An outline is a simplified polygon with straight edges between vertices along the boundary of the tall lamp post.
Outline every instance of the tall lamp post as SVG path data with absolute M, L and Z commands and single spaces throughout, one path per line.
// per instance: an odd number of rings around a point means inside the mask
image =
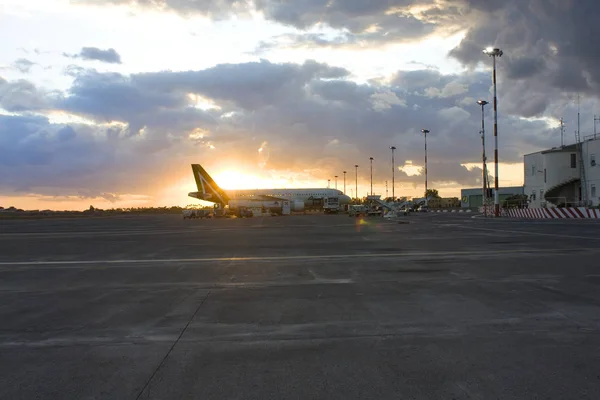
M 335 180 L 335 188 L 337 191 L 337 180 L 338 176 L 336 175 L 334 176 Z
M 485 137 L 485 128 L 484 109 L 485 105 L 490 104 L 484 100 L 478 100 L 477 102 L 481 107 L 481 128 L 482 150 L 482 182 L 483 188 L 482 195 L 482 203 L 484 210 L 484 215 L 487 216 L 487 209 L 486 205 L 487 195 L 487 173 L 486 160 Z
M 497 91 L 496 68 L 496 58 L 503 56 L 503 51 L 498 48 L 489 47 L 482 51 L 493 59 L 493 77 L 492 75 L 494 97 L 493 101 L 494 113 L 494 137 L 495 143 L 494 152 L 495 176 L 494 210 L 495 218 L 500 216 L 499 187 L 498 167 L 498 146 L 497 113 Z
M 428 184 L 428 175 L 427 154 L 427 135 L 430 131 L 426 129 L 421 130 L 424 135 L 425 143 L 425 194 L 425 204 L 429 203 L 428 202 L 427 198 Z
M 347 171 L 343 171 L 343 175 L 344 187 L 344 194 L 346 194 L 346 177 Z
M 373 194 L 373 162 L 374 158 L 372 157 L 370 157 L 370 191 L 371 197 Z
M 395 201 L 395 169 L 394 152 L 396 149 L 396 147 L 392 146 L 388 147 L 391 149 L 392 153 L 392 201 Z
M 326 180 L 328 181 L 327 187 L 329 190 L 330 186 L 330 179 Z
M 355 195 L 357 200 L 358 198 L 358 191 L 357 187 L 358 177 L 358 169 L 359 165 L 355 165 Z
M 387 200 L 388 196 L 388 182 L 386 179 L 385 183 L 386 197 Z

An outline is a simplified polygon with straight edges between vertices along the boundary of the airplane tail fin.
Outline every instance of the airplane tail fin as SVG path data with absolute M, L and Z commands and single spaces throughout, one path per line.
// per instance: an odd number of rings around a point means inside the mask
M 228 205 L 229 198 L 226 194 L 216 183 L 201 165 L 197 164 L 192 164 L 192 168 L 198 191 L 199 192 L 190 193 L 189 195 L 196 198 L 224 205 Z

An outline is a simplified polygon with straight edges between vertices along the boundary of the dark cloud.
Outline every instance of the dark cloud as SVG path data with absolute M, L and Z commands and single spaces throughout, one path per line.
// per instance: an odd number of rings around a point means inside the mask
M 431 177 L 438 186 L 442 186 L 446 184 L 458 184 L 464 187 L 480 185 L 482 177 L 482 168 L 476 167 L 470 169 L 457 163 L 448 162 L 428 161 L 428 177 Z M 399 171 L 397 178 L 399 182 L 414 184 L 422 184 L 424 180 L 424 170 L 422 167 L 419 175 L 408 176 L 404 171 Z
M 119 121 L 132 122 L 145 116 L 150 117 L 164 109 L 179 109 L 185 106 L 186 102 L 184 97 L 161 92 L 147 88 L 142 88 L 132 85 L 129 78 L 116 73 L 102 74 L 93 71 L 89 71 L 76 77 L 68 96 L 57 103 L 57 107 L 75 113 L 81 114 L 102 122 Z M 141 122 L 134 125 L 137 131 L 144 126 Z
M 600 50 L 594 40 L 600 33 L 600 27 L 596 22 L 596 16 L 600 11 L 600 2 L 593 0 L 546 0 L 511 0 L 500 2 L 492 2 L 480 0 L 464 0 L 474 18 L 465 38 L 450 54 L 466 65 L 473 66 L 481 62 L 489 62 L 482 53 L 482 49 L 490 45 L 502 48 L 505 54 L 498 62 L 499 76 L 505 76 L 508 84 L 515 80 L 526 80 L 526 88 L 521 87 L 522 92 L 538 93 L 542 96 L 552 96 L 554 89 L 573 92 L 577 91 L 597 96 L 600 91 Z M 538 96 L 534 95 L 532 101 L 538 105 L 528 105 L 524 108 L 540 113 L 545 110 Z M 529 97 L 525 95 L 520 104 L 528 102 Z M 517 97 L 512 97 L 510 101 L 516 101 Z
M 45 95 L 38 90 L 32 83 L 26 80 L 19 80 L 9 82 L 0 78 L 0 107 L 11 112 L 18 112 L 38 110 L 45 108 L 47 105 Z
M 83 47 L 78 54 L 73 54 L 63 53 L 64 57 L 74 58 L 78 58 L 83 60 L 96 61 L 100 61 L 106 63 L 117 64 L 121 64 L 121 58 L 115 49 L 111 48 L 106 50 L 93 47 Z
M 325 24 L 334 28 L 349 31 L 348 41 L 358 43 L 371 43 L 400 42 L 422 37 L 433 32 L 435 25 L 429 22 L 416 18 L 411 12 L 412 7 L 429 3 L 422 0 L 377 0 L 373 1 L 351 0 L 333 0 L 289 1 L 285 2 L 270 0 L 260 0 L 255 2 L 256 8 L 264 13 L 266 18 L 301 29 L 307 29 L 317 24 Z
M 357 26 L 356 31 L 348 30 L 335 35 L 328 35 L 320 33 L 285 34 L 272 37 L 268 40 L 260 42 L 252 54 L 263 54 L 274 49 L 313 48 L 317 47 L 336 48 L 363 48 L 367 46 L 374 46 L 395 43 L 410 42 L 423 37 L 433 32 L 434 25 L 422 22 L 411 16 L 381 16 L 382 20 L 373 19 L 371 23 L 366 22 Z M 341 25 L 334 28 L 347 29 Z
M 370 156 L 375 158 L 374 178 L 380 183 L 389 178 L 389 145 L 396 145 L 398 164 L 411 159 L 417 167 L 422 165 L 423 143 L 421 128 L 429 128 L 430 185 L 473 185 L 481 171 L 464 169 L 460 164 L 480 161 L 480 111 L 476 98 L 489 98 L 489 74 L 476 72 L 459 75 L 444 75 L 432 70 L 399 72 L 389 84 L 358 84 L 348 80 L 349 71 L 310 61 L 302 64 L 277 64 L 264 61 L 254 63 L 218 65 L 201 71 L 161 72 L 126 75 L 77 69 L 73 85 L 65 96 L 48 96 L 26 81 L 0 82 L 0 93 L 11 93 L 0 98 L 1 103 L 15 104 L 22 91 L 29 100 L 11 108 L 24 111 L 51 109 L 97 121 L 97 125 L 51 123 L 47 118 L 28 116 L 0 116 L 1 180 L 4 190 L 32 191 L 52 195 L 76 195 L 82 191 L 90 191 L 93 195 L 130 193 L 149 194 L 177 174 L 188 175 L 190 162 L 200 162 L 210 167 L 235 159 L 248 170 L 309 171 L 315 179 L 328 179 L 358 162 L 360 180 L 368 179 L 365 167 Z M 501 161 L 520 162 L 523 152 L 551 146 L 556 135 L 543 121 L 524 121 L 503 113 L 500 126 Z M 421 184 L 422 178 L 399 175 L 398 180 L 409 185 Z M 196 97 L 215 103 L 212 109 L 193 107 Z M 266 145 L 269 150 L 269 159 L 260 158 L 258 149 Z
M 160 165 L 166 161 L 166 156 L 156 153 L 152 155 L 139 147 L 140 143 L 114 131 L 125 129 L 78 125 L 52 124 L 46 117 L 0 115 L 0 191 L 6 194 L 13 193 L 37 193 L 52 196 L 67 196 L 85 194 L 89 197 L 103 197 L 107 193 L 151 193 L 156 184 L 156 178 L 160 173 Z M 154 136 L 150 132 L 145 140 L 152 141 Z M 163 149 L 169 149 L 169 145 L 163 143 Z
M 347 77 L 350 73 L 342 68 L 332 67 L 312 61 L 308 61 L 300 65 L 288 63 L 284 64 L 274 64 L 263 60 L 259 62 L 255 62 L 240 64 L 222 64 L 202 71 L 146 73 L 134 75 L 132 80 L 136 86 L 152 88 L 166 93 L 200 93 L 220 102 L 230 103 L 245 109 L 254 109 L 276 104 L 296 95 L 300 95 L 305 85 L 309 82 L 316 79 L 333 79 Z

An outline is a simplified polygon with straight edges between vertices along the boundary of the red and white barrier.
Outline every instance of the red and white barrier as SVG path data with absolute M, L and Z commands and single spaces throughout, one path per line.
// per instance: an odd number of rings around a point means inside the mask
M 537 208 L 515 209 L 502 209 L 501 212 L 502 216 L 515 218 L 538 219 L 600 219 L 600 209 L 591 209 L 583 207 L 570 207 L 566 208 Z M 485 211 L 481 207 L 480 212 Z

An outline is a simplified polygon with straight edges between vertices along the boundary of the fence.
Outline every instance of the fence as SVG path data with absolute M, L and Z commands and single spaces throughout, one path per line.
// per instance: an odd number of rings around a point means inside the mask
M 530 219 L 600 219 L 600 209 L 594 209 L 582 207 L 570 207 L 562 208 L 555 207 L 551 208 L 541 208 L 501 209 L 501 217 L 506 217 Z M 493 215 L 493 212 L 488 211 L 488 215 Z M 483 206 L 480 212 L 484 213 Z

